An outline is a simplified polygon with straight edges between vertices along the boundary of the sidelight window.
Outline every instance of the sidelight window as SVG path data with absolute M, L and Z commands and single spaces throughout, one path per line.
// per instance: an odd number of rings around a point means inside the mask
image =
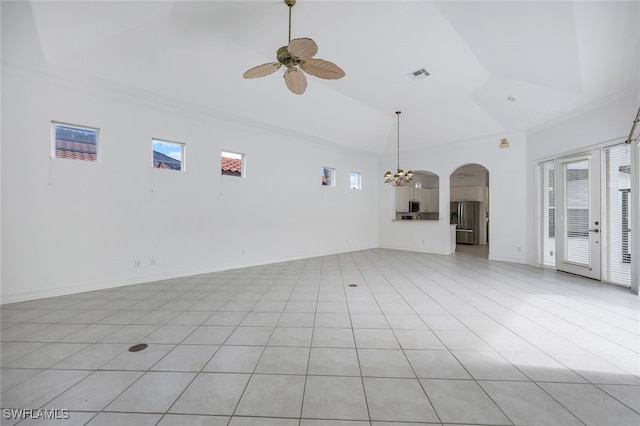
M 604 148 L 605 172 L 605 218 L 604 264 L 603 275 L 605 280 L 614 283 L 627 286 L 631 285 L 631 271 L 632 251 L 630 235 L 630 213 L 632 193 L 631 188 L 631 164 L 630 145 L 625 144 Z

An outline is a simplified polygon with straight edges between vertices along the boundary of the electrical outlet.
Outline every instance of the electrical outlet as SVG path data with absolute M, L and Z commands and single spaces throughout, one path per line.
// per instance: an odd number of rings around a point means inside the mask
M 156 260 L 155 258 L 151 258 L 150 260 L 150 264 L 151 266 L 155 266 L 156 264 Z
M 140 260 L 135 260 L 134 263 L 134 267 L 138 268 L 139 266 L 140 268 L 141 264 Z

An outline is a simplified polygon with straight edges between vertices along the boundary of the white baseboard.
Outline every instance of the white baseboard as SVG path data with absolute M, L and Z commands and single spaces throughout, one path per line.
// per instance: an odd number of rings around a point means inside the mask
M 372 246 L 353 247 L 346 251 L 341 251 L 331 250 L 308 253 L 304 256 L 289 256 L 285 258 L 274 256 L 269 257 L 258 263 L 252 263 L 246 262 L 226 265 L 222 267 L 187 271 L 174 271 L 156 275 L 148 275 L 116 280 L 89 282 L 67 286 L 9 294 L 0 294 L 0 305 L 22 302 L 31 300 L 61 296 L 80 293 L 121 287 L 125 286 L 165 280 L 218 272 L 242 268 L 292 261 L 309 258 L 346 253 L 363 250 L 379 248 L 377 246 Z

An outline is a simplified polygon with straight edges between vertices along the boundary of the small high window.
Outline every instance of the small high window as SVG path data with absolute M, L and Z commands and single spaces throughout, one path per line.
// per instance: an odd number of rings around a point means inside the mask
M 322 185 L 325 186 L 329 186 L 334 187 L 335 185 L 335 169 L 326 167 L 322 167 L 321 169 L 321 173 Z
M 245 155 L 241 153 L 237 153 L 223 150 L 221 153 L 221 174 L 229 176 L 244 177 L 245 175 L 245 163 L 244 159 Z
M 56 158 L 74 159 L 88 161 L 97 161 L 99 133 L 99 130 L 95 128 L 52 122 L 53 146 L 53 151 L 52 156 Z
M 153 167 L 161 169 L 175 170 L 179 171 L 184 170 L 184 151 L 185 145 L 182 143 L 166 141 L 157 139 L 152 139 L 153 147 Z
M 362 180 L 361 173 L 355 172 L 350 172 L 350 188 L 352 189 L 356 189 L 361 190 L 362 188 Z

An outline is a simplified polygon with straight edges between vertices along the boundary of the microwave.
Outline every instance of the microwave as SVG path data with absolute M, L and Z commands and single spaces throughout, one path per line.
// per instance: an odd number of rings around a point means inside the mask
M 409 211 L 412 212 L 419 212 L 420 210 L 420 202 L 416 201 L 409 201 Z

